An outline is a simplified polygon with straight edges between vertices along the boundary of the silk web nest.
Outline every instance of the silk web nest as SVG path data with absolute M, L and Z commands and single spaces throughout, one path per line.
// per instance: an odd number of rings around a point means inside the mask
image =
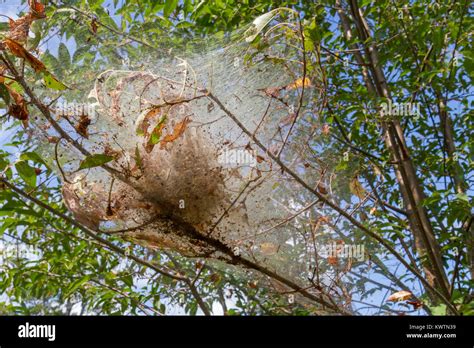
M 297 21 L 281 21 L 279 9 L 259 17 L 226 46 L 215 45 L 206 52 L 194 52 L 164 59 L 148 60 L 142 69 L 109 69 L 97 74 L 87 99 L 87 109 L 70 113 L 56 105 L 59 124 L 91 155 L 86 156 L 44 124 L 40 129 L 42 138 L 48 141 L 48 157 L 62 179 L 64 202 L 79 222 L 92 229 L 115 233 L 126 239 L 152 249 L 177 251 L 183 255 L 229 259 L 216 245 L 208 242 L 208 237 L 238 253 L 273 264 L 286 273 L 300 274 L 306 272 L 315 255 L 315 234 L 324 243 L 324 233 L 330 226 L 324 206 L 313 203 L 314 198 L 282 170 L 269 156 L 268 151 L 277 156 L 306 181 L 329 193 L 334 186 L 333 167 L 337 161 L 326 145 L 328 141 L 323 124 L 319 119 L 320 101 L 324 92 L 319 71 L 304 70 L 301 29 Z M 318 58 L 316 47 L 304 57 L 314 66 Z M 268 152 L 263 151 L 253 139 L 258 139 Z

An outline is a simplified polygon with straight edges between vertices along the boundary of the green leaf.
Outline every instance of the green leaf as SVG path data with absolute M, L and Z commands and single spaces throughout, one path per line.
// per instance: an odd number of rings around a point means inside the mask
M 55 77 L 50 73 L 48 72 L 44 74 L 44 81 L 47 87 L 56 90 L 64 90 L 68 88 L 68 87 L 61 82 Z
M 465 194 L 458 193 L 457 195 L 456 193 L 456 198 L 461 201 L 463 201 L 467 203 L 469 203 L 469 197 Z
M 160 141 L 162 133 L 162 127 L 163 123 L 167 120 L 167 116 L 166 114 L 162 116 L 162 117 L 158 123 L 153 130 L 150 136 L 148 143 L 150 145 L 155 145 Z
M 439 315 L 437 316 L 444 315 L 442 316 L 446 315 L 446 306 L 445 304 L 441 304 L 441 305 L 434 307 L 430 307 L 431 310 L 433 315 Z
M 90 280 L 90 276 L 86 276 L 82 278 L 77 280 L 71 284 L 64 294 L 64 298 L 67 298 L 72 294 L 81 286 Z
M 169 15 L 173 13 L 173 12 L 176 8 L 178 4 L 178 0 L 166 0 L 165 6 L 163 12 L 163 13 L 165 17 L 169 17 Z
M 10 101 L 10 95 L 7 88 L 4 84 L 0 84 L 0 97 L 4 100 L 6 105 L 9 105 Z
M 11 30 L 10 29 L 10 26 L 8 22 L 0 22 L 0 32 L 7 31 Z
M 79 169 L 85 169 L 100 166 L 113 160 L 115 158 L 114 157 L 103 154 L 95 154 L 87 157 L 80 163 Z
M 24 180 L 26 184 L 32 187 L 36 187 L 36 174 L 35 169 L 30 166 L 27 162 L 22 160 L 23 161 L 16 162 L 15 167 L 18 172 L 19 176 Z
M 45 161 L 35 152 L 26 152 L 22 154 L 21 153 L 20 159 L 23 160 L 30 160 L 35 162 L 38 163 L 46 165 Z
M 58 58 L 60 63 L 65 69 L 69 68 L 71 61 L 71 57 L 67 47 L 64 43 L 60 43 L 58 50 Z

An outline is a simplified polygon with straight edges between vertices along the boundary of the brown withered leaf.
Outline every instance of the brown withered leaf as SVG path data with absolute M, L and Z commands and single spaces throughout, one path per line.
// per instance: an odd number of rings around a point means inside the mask
M 91 123 L 91 121 L 89 117 L 87 115 L 83 114 L 80 117 L 79 123 L 75 126 L 75 128 L 78 134 L 87 139 L 89 138 L 88 128 Z
M 203 262 L 198 260 L 195 264 L 195 266 L 196 270 L 200 270 L 204 265 L 204 264 Z
M 405 303 L 412 305 L 414 310 L 416 310 L 423 306 L 423 303 L 421 301 L 417 300 L 413 301 L 408 301 Z
M 320 193 L 325 195 L 325 194 L 329 193 L 328 192 L 324 184 L 323 183 L 319 183 L 317 187 L 317 189 Z
M 397 302 L 400 301 L 404 301 L 410 299 L 413 295 L 412 293 L 408 291 L 403 290 L 394 293 L 388 297 L 387 301 Z
M 28 112 L 25 104 L 11 104 L 9 107 L 8 113 L 15 118 L 22 121 L 27 121 L 28 117 Z
M 91 29 L 94 34 L 96 34 L 98 29 L 97 19 L 95 18 L 93 18 L 91 22 Z
M 109 144 L 106 144 L 104 147 L 104 154 L 108 156 L 115 157 L 113 158 L 118 159 L 122 154 L 122 152 L 118 150 L 113 149 Z
M 9 38 L 7 38 L 3 41 L 12 54 L 20 58 L 23 58 L 37 73 L 40 72 L 46 71 L 46 68 L 44 64 L 30 53 L 19 43 Z
M 58 142 L 59 141 L 59 137 L 54 136 L 51 136 L 47 137 L 48 144 L 49 143 L 50 143 L 54 144 Z
M 257 283 L 258 285 L 257 281 L 250 281 L 249 283 L 248 281 L 248 286 L 253 289 L 256 289 L 257 287 Z
M 31 0 L 29 1 L 31 13 L 36 17 L 34 18 L 44 18 L 45 16 L 45 6 L 40 2 L 35 0 Z
M 317 222 L 322 223 L 329 224 L 331 221 L 330 217 L 326 216 L 320 216 L 317 220 Z
M 337 265 L 338 263 L 338 258 L 334 256 L 329 256 L 328 259 L 328 263 L 331 265 Z
M 185 117 L 182 121 L 175 125 L 174 130 L 173 128 L 173 133 L 171 134 L 166 135 L 160 143 L 160 149 L 166 148 L 166 144 L 174 141 L 180 137 L 184 132 L 185 131 L 187 126 L 191 121 L 189 117 Z
M 12 89 L 7 85 L 5 85 L 7 88 L 10 95 L 13 99 L 14 103 L 10 104 L 8 111 L 9 114 L 13 117 L 17 119 L 22 121 L 23 125 L 26 127 L 28 124 L 28 117 L 29 115 L 27 107 L 26 102 L 23 97 L 19 93 Z
M 266 95 L 270 97 L 274 97 L 276 98 L 278 97 L 280 92 L 283 88 L 281 87 L 269 87 L 265 89 L 261 89 L 258 91 L 263 91 Z
M 20 43 L 25 43 L 28 37 L 29 30 L 32 23 L 35 19 L 45 18 L 45 6 L 38 1 L 34 0 L 29 1 L 30 8 L 30 12 L 16 20 L 9 18 L 9 25 L 10 29 L 9 32 L 6 36 L 10 39 Z
M 324 135 L 329 135 L 330 131 L 330 126 L 327 124 L 325 124 L 323 125 L 321 130 Z
M 10 30 L 7 37 L 18 42 L 25 43 L 28 37 L 29 29 L 31 24 L 35 19 L 32 14 L 29 13 L 23 16 L 16 20 L 9 19 L 9 24 Z

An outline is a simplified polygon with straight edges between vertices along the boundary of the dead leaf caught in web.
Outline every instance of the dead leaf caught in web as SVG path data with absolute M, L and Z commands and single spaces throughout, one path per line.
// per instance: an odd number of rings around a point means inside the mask
M 413 295 L 412 293 L 408 291 L 403 290 L 394 293 L 388 297 L 387 301 L 397 302 L 402 301 L 404 301 L 410 299 Z

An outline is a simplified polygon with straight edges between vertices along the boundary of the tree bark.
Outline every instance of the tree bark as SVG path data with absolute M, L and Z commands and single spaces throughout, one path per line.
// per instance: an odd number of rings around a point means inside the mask
M 398 121 L 382 122 L 385 145 L 390 152 L 395 162 L 395 173 L 408 215 L 409 224 L 415 241 L 415 247 L 422 260 L 423 271 L 430 285 L 441 292 L 445 297 L 449 298 L 449 285 L 443 265 L 441 251 L 426 211 L 422 205 L 425 196 L 417 177 L 415 168 L 409 154 L 402 128 Z M 369 28 L 355 0 L 349 1 L 351 15 L 356 27 L 357 34 L 363 45 L 366 60 L 359 51 L 355 51 L 356 58 L 359 64 L 369 64 L 370 78 L 366 70 L 363 70 L 363 77 L 369 92 L 374 93 L 379 97 L 391 100 L 391 97 L 383 70 L 379 63 L 378 52 L 374 43 L 370 43 L 371 39 Z M 347 40 L 351 37 L 352 33 L 348 15 L 343 8 L 340 0 L 336 0 L 339 15 Z M 427 288 L 428 293 L 433 301 L 438 302 L 437 297 Z

